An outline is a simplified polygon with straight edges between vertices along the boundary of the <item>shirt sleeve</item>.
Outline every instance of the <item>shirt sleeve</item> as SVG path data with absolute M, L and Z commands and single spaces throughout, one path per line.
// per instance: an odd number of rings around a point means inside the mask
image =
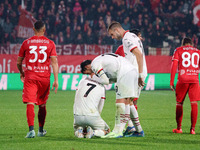
M 129 38 L 127 38 L 125 39 L 123 45 L 124 43 L 124 47 L 125 45 L 131 53 L 133 49 L 137 48 L 137 43 L 136 45 L 137 41 L 138 43 L 137 38 L 131 37 Z
M 174 80 L 177 68 L 178 64 L 179 57 L 178 59 L 178 53 L 176 49 L 174 52 L 174 54 L 172 58 L 171 72 L 170 77 L 170 85 L 174 85 Z
M 179 61 L 179 59 L 178 52 L 175 48 L 174 53 L 172 59 L 172 61 L 177 60 L 175 61 Z

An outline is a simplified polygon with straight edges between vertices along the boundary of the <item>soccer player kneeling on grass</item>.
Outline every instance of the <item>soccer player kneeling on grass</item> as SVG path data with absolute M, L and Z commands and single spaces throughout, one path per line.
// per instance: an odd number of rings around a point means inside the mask
M 76 92 L 73 110 L 74 110 L 74 126 L 75 136 L 79 138 L 90 138 L 94 136 L 98 137 L 103 136 L 110 132 L 109 126 L 106 123 L 101 117 L 100 115 L 102 111 L 104 105 L 105 97 L 105 87 L 101 84 L 91 78 L 93 77 L 94 79 L 94 73 L 91 73 L 89 77 L 84 78 L 80 81 L 78 86 Z M 82 73 L 84 70 L 85 66 L 91 63 L 90 59 L 85 61 L 81 63 L 81 65 Z
M 122 57 L 113 53 L 108 53 L 110 54 L 104 54 L 97 57 L 93 60 L 91 64 L 86 65 L 83 72 L 85 74 L 95 73 L 97 77 L 93 79 L 99 82 L 106 85 L 113 83 L 116 83 L 116 105 L 115 126 L 113 130 L 113 131 L 106 135 L 101 137 L 102 138 L 118 138 L 123 137 L 123 129 L 124 129 L 129 117 L 130 117 L 130 109 L 126 109 L 125 105 L 130 103 L 130 98 L 134 98 L 139 96 L 138 87 L 139 86 L 143 86 L 144 84 L 143 80 L 140 78 L 138 78 L 138 74 L 137 69 L 133 67 L 133 66 L 129 61 Z M 135 113 L 131 113 L 131 118 L 136 129 L 136 131 L 131 135 L 127 137 L 143 137 L 144 133 L 140 124 L 138 114 L 135 108 Z
M 170 82 L 170 88 L 174 91 L 175 89 L 176 95 L 176 116 L 177 128 L 173 129 L 173 133 L 182 133 L 181 122 L 182 124 L 183 110 L 183 103 L 185 99 L 186 94 L 188 93 L 190 99 L 191 107 L 191 123 L 190 134 L 195 134 L 195 126 L 197 121 L 198 109 L 198 105 L 197 101 L 199 101 L 199 80 L 198 76 L 199 68 L 199 62 L 200 54 L 199 50 L 193 47 L 192 45 L 192 41 L 191 39 L 186 37 L 182 41 L 182 46 L 175 49 L 172 59 L 171 75 Z M 174 87 L 174 79 L 177 68 L 178 66 L 178 81 L 176 86 L 176 90 Z

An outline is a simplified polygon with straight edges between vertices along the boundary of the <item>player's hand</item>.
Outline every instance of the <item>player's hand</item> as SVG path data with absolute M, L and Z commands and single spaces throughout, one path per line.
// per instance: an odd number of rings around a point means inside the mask
M 24 82 L 24 77 L 25 79 L 24 73 L 21 74 L 20 72 L 20 78 L 23 84 Z
M 52 90 L 53 90 L 55 86 L 55 90 L 54 91 L 56 95 L 58 88 L 58 82 L 56 81 L 54 81 L 52 86 Z
M 171 90 L 174 91 L 175 91 L 175 89 L 174 85 L 170 85 Z
M 138 85 L 141 87 L 143 87 L 145 84 L 143 80 L 143 78 L 138 78 Z

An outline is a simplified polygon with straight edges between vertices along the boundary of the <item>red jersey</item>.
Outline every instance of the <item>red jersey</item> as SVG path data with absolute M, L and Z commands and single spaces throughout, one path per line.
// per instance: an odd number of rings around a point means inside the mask
M 120 45 L 116 51 L 115 54 L 117 54 L 121 56 L 125 57 L 125 54 L 123 49 L 123 45 Z
M 25 59 L 26 68 L 25 73 L 25 78 L 31 79 L 42 80 L 41 78 L 49 78 L 50 76 L 51 71 L 50 70 L 50 57 L 53 56 L 57 56 L 54 42 L 50 40 L 44 36 L 34 36 L 28 39 L 23 42 L 19 52 L 19 57 L 24 57 Z
M 194 83 L 199 82 L 199 79 L 198 75 L 199 71 L 199 59 L 200 53 L 198 49 L 188 45 L 186 46 L 178 47 L 174 52 L 172 59 L 174 61 L 178 61 L 178 81 L 184 83 Z M 172 81 L 170 82 L 174 81 L 174 79 L 175 73 L 172 76 L 172 72 L 175 72 L 176 72 L 176 68 L 172 66 L 171 73 L 171 77 Z M 173 62 L 173 64 L 177 64 L 174 62 Z

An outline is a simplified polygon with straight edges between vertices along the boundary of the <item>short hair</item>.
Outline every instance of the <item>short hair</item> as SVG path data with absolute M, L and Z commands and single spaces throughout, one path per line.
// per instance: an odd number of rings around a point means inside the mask
M 188 37 L 184 37 L 186 38 L 183 38 L 182 43 L 183 46 L 187 44 L 193 45 L 192 39 Z
M 34 25 L 35 30 L 39 31 L 40 30 L 45 26 L 44 22 L 40 20 L 39 20 L 35 22 Z
M 108 27 L 107 31 L 111 30 L 117 27 L 121 27 L 120 28 L 122 27 L 120 23 L 115 21 L 111 22 L 111 23 Z
M 138 37 L 139 33 L 140 33 L 142 32 L 138 29 L 134 28 L 135 29 L 131 29 L 130 32 L 136 34 Z
M 83 61 L 80 65 L 81 69 L 81 73 L 82 73 L 86 70 L 85 67 L 86 66 L 90 64 L 91 64 L 92 60 L 87 60 Z

